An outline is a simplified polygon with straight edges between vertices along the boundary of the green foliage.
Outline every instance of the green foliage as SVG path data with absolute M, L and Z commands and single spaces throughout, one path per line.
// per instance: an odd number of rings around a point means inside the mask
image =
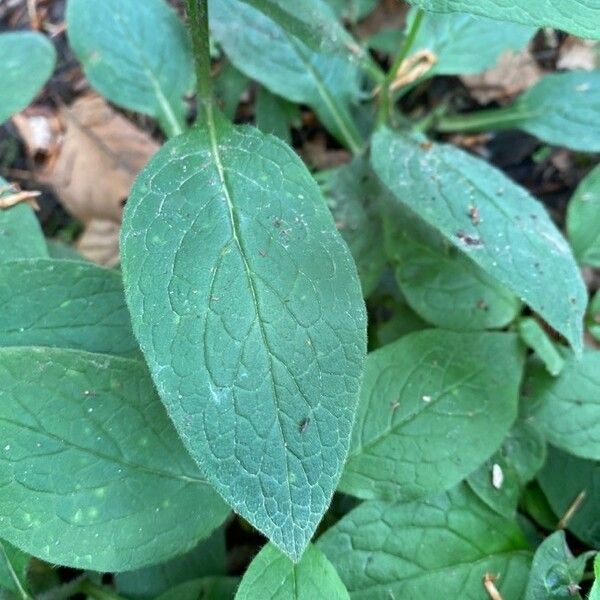
M 220 119 L 182 136 L 163 147 L 138 178 L 126 208 L 122 242 L 122 267 L 133 326 L 161 396 L 186 446 L 212 484 L 235 509 L 289 555 L 298 560 L 327 507 L 339 479 L 350 438 L 365 352 L 365 316 L 356 270 L 326 208 L 318 187 L 296 155 L 283 143 L 252 128 L 235 128 Z M 158 282 L 154 274 L 166 268 L 171 275 Z M 214 224 L 206 228 L 207 213 Z
M 590 302 L 578 265 L 600 266 L 598 170 L 592 153 L 600 149 L 600 71 L 550 74 L 507 106 L 451 116 L 448 108 L 469 106 L 451 76 L 482 72 L 507 50 L 523 48 L 538 29 L 550 26 L 597 38 L 594 0 L 496 0 L 414 0 L 406 25 L 365 40 L 361 18 L 377 8 L 377 0 L 186 0 L 185 28 L 180 4 L 161 0 L 67 0 L 68 40 L 92 87 L 121 109 L 147 115 L 137 122 L 156 134 L 155 122 L 170 139 L 138 176 L 125 206 L 121 237 L 121 272 L 93 265 L 68 246 L 45 238 L 35 212 L 0 178 L 0 598 L 14 600 L 79 597 L 142 600 L 337 598 L 453 600 L 580 599 L 589 585 L 585 565 L 600 545 L 600 353 L 591 340 L 600 338 L 600 293 Z M 566 241 L 541 204 L 499 169 L 449 143 L 448 133 L 520 128 L 546 142 L 586 152 L 572 162 L 590 170 L 568 205 Z M 49 76 L 56 58 L 52 42 L 37 32 L 0 34 L 0 124 L 30 103 Z M 428 71 L 411 70 L 426 50 L 433 63 Z
M 252 562 L 243 578 L 235 598 L 239 600 L 252 600 L 260 598 L 267 600 L 311 600 L 318 597 L 329 598 L 333 600 L 349 600 L 349 595 L 333 566 L 316 546 L 309 545 L 299 564 L 294 564 L 275 547 L 269 543 L 261 551 Z
M 29 347 L 0 349 L 0 388 L 3 400 L 0 406 L 0 438 L 7 441 L 1 449 L 0 476 L 3 492 L 0 498 L 0 526 L 3 537 L 16 546 L 44 560 L 65 565 L 98 570 L 121 571 L 166 559 L 189 548 L 219 525 L 228 513 L 227 508 L 203 478 L 185 451 L 168 419 L 142 362 L 73 350 Z
M 585 553 L 576 558 L 571 553 L 567 545 L 564 532 L 558 531 L 550 536 L 539 546 L 534 557 L 526 593 L 525 600 L 537 600 L 543 598 L 549 600 L 569 600 L 582 597 L 578 594 L 579 584 L 583 576 L 587 560 L 596 553 L 592 552 Z
M 434 12 L 468 12 L 502 21 L 512 21 L 538 27 L 552 27 L 563 30 L 584 38 L 600 39 L 600 32 L 596 26 L 597 20 L 597 4 L 584 0 L 516 0 L 508 4 L 503 0 L 477 0 L 477 2 L 470 2 L 463 0 L 407 0 L 412 4 Z
M 55 66 L 56 56 L 53 44 L 43 35 L 36 32 L 24 31 L 4 33 L 0 34 L 0 74 L 2 81 L 0 88 L 0 126 L 13 115 L 26 107 L 40 91 L 50 76 Z M 2 182 L 0 177 L 0 188 Z
M 422 497 L 431 493 L 448 489 L 458 483 L 497 450 L 516 417 L 518 393 L 522 367 L 522 352 L 514 335 L 493 333 L 468 334 L 430 330 L 411 334 L 370 354 L 367 361 L 349 456 L 340 486 L 340 490 L 361 498 L 389 500 Z M 484 427 L 487 435 L 480 435 Z
M 381 129 L 373 138 L 372 163 L 376 173 L 398 201 L 440 232 L 445 238 L 500 283 L 517 295 L 566 338 L 579 353 L 583 344 L 581 323 L 587 300 L 585 288 L 569 247 L 544 210 L 527 192 L 491 166 L 449 145 L 431 144 L 420 138 L 397 134 L 387 129 Z M 548 302 L 547 291 L 550 287 L 554 290 L 552 301 Z
M 334 565 L 353 599 L 420 598 L 424 600 L 439 600 L 442 589 L 445 598 L 483 600 L 487 597 L 481 581 L 486 573 L 498 574 L 498 588 L 505 598 L 521 598 L 526 587 L 531 557 L 522 533 L 514 522 L 496 514 L 465 489 L 459 488 L 453 492 L 412 503 L 389 503 L 378 501 L 365 502 L 351 512 L 321 537 L 318 546 Z
M 598 224 L 600 220 L 600 165 L 590 172 L 588 176 L 581 182 L 569 204 L 567 216 L 567 228 L 569 240 L 578 261 L 584 264 L 600 268 L 600 230 Z
M 88 80 L 100 93 L 119 106 L 155 117 L 169 136 L 181 133 L 185 128 L 186 107 L 185 96 L 193 89 L 194 75 L 192 53 L 187 32 L 177 15 L 164 0 L 146 0 L 139 2 L 116 0 L 104 0 L 98 3 L 93 0 L 68 0 L 67 15 L 69 43 L 83 66 Z

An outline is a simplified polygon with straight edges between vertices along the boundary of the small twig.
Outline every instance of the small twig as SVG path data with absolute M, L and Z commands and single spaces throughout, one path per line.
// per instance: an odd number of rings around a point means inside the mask
M 0 209 L 8 209 L 20 203 L 24 202 L 30 205 L 34 210 L 39 211 L 40 208 L 36 200 L 42 193 L 38 191 L 21 191 L 10 195 L 0 198 Z
M 489 573 L 486 573 L 483 578 L 483 584 L 485 589 L 491 600 L 503 600 L 502 596 L 495 585 L 495 581 L 499 578 L 497 576 Z
M 575 499 L 558 523 L 557 529 L 565 529 L 568 525 L 576 512 L 581 506 L 586 496 L 586 490 L 582 490 Z
M 42 22 L 37 10 L 37 0 L 27 0 L 27 9 L 32 29 L 37 30 L 41 30 Z

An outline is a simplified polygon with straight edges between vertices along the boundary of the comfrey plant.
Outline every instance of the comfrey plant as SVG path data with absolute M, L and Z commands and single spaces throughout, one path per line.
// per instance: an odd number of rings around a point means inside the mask
M 164 0 L 68 0 L 68 39 L 91 85 L 116 106 L 155 118 L 168 140 L 139 175 L 124 208 L 120 270 L 102 268 L 47 246 L 30 206 L 5 201 L 0 216 L 0 538 L 0 585 L 10 598 L 64 598 L 79 593 L 95 598 L 231 598 L 564 599 L 581 597 L 579 584 L 600 540 L 600 359 L 597 297 L 590 307 L 579 265 L 600 267 L 600 172 L 597 167 L 581 184 L 568 208 L 568 243 L 538 201 L 491 164 L 439 139 L 446 133 L 520 128 L 545 142 L 585 153 L 600 152 L 600 73 L 577 71 L 548 75 L 507 107 L 463 114 L 435 111 L 416 120 L 397 101 L 435 76 L 477 73 L 495 64 L 502 51 L 522 48 L 541 26 L 557 28 L 585 38 L 600 38 L 600 4 L 595 0 L 413 0 L 405 31 L 390 30 L 385 39 L 357 40 L 344 25 L 373 10 L 375 0 L 187 0 L 186 25 Z M 40 33 L 0 34 L 0 122 L 29 104 L 54 69 L 54 49 Z M 299 104 L 310 108 L 330 135 L 353 155 L 345 166 L 312 174 L 289 144 Z M 211 58 L 225 56 L 239 81 L 256 81 L 256 126 L 232 124 L 232 111 L 214 101 Z M 225 576 L 223 529 L 234 520 L 268 538 L 240 580 Z M 64 585 L 34 576 L 46 563 L 80 569 L 85 573 Z M 188 125 L 193 85 L 197 88 L 197 117 Z M 570 553 L 563 529 L 581 553 L 577 559 Z M 116 573 L 109 588 L 95 572 Z M 392 48 L 388 65 L 376 44 Z M 15 196 L 3 181 L 4 201 Z

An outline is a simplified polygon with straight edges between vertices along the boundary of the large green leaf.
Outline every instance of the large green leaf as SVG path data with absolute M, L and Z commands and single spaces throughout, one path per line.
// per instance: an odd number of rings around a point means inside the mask
M 582 599 L 578 592 L 580 582 L 583 576 L 587 561 L 595 552 L 586 552 L 575 558 L 569 549 L 563 531 L 557 531 L 546 539 L 537 549 L 534 557 L 526 593 L 525 600 L 571 600 L 575 598 Z
M 20 600 L 27 600 L 31 597 L 28 593 L 27 573 L 29 564 L 31 557 L 3 540 L 0 540 L 0 587 L 15 593 Z M 0 588 L 0 597 L 2 593 Z
M 325 0 L 327 4 L 331 7 L 335 14 L 340 18 L 355 22 L 373 11 L 379 0 Z
M 566 527 L 579 538 L 600 550 L 600 521 L 598 517 L 598 506 L 600 506 L 600 462 L 582 459 L 563 452 L 549 445 L 547 462 L 537 477 L 540 485 L 556 515 L 563 517 L 569 512 L 571 514 Z
M 236 596 L 236 600 L 311 600 L 317 598 L 326 598 L 330 600 L 349 600 L 348 593 L 333 566 L 317 547 L 309 545 L 301 560 L 298 564 L 294 564 L 275 547 L 268 543 L 251 563 L 242 580 Z
M 138 352 L 138 347 L 132 331 L 120 274 L 82 261 L 47 259 L 32 259 L 0 263 L 0 346 L 51 346 L 122 355 L 131 355 Z
M 515 335 L 494 333 L 462 334 L 438 330 L 428 330 L 411 334 L 368 355 L 349 457 L 339 489 L 361 498 L 379 499 L 416 498 L 454 486 L 487 459 L 501 444 L 517 415 L 518 390 L 521 377 L 523 355 Z
M 444 118 L 437 124 L 440 131 L 474 131 L 497 130 L 519 128 L 551 144 L 563 146 L 584 152 L 600 152 L 600 70 L 595 71 L 575 71 L 548 75 L 519 97 L 515 103 L 509 107 L 475 112 L 467 115 Z
M 48 257 L 48 249 L 39 223 L 31 207 L 25 203 L 20 203 L 7 209 L 0 209 L 0 263 L 20 259 L 44 257 Z M 6 181 L 0 177 L 0 198 L 10 195 L 13 191 Z
M 600 460 L 600 350 L 586 349 L 582 357 L 578 359 L 572 355 L 568 357 L 559 377 L 553 377 L 540 363 L 534 363 L 528 371 L 525 388 L 528 399 L 527 409 L 530 416 L 545 434 L 550 443 L 570 453 L 583 458 Z
M 206 577 L 194 580 L 181 584 L 166 592 L 160 595 L 156 600 L 199 600 L 203 599 L 210 600 L 233 600 L 239 581 L 236 577 Z
M 451 599 L 470 600 L 490 600 L 481 582 L 485 574 L 490 573 L 498 576 L 496 584 L 505 599 L 521 598 L 526 586 L 531 556 L 521 532 L 514 521 L 505 519 L 481 504 L 477 498 L 462 488 L 451 493 L 423 501 L 408 503 L 365 502 L 351 512 L 321 537 L 317 545 L 332 562 L 354 600 L 387 600 L 391 598 L 429 600 Z
M 467 12 L 502 21 L 512 21 L 537 27 L 551 27 L 563 30 L 584 38 L 600 39 L 600 32 L 597 26 L 598 18 L 598 6 L 596 0 L 518 0 L 512 1 L 496 0 L 407 0 L 412 4 L 433 12 Z
M 338 234 L 319 189 L 298 156 L 281 141 L 250 127 L 234 127 L 220 118 L 165 145 L 138 178 L 127 204 L 122 232 L 122 265 L 133 326 L 160 394 L 186 446 L 214 486 L 233 508 L 297 561 L 329 503 L 346 458 L 365 356 L 365 311 L 356 270 L 348 249 Z
M 373 173 L 367 160 L 363 157 L 358 157 L 351 163 L 322 174 L 324 192 L 333 215 L 338 229 L 348 245 L 356 263 L 362 286 L 364 297 L 369 296 L 376 286 L 384 270 L 386 259 L 383 243 L 383 235 L 381 219 L 379 212 L 382 188 Z
M 265 133 L 270 133 L 279 137 L 284 141 L 291 145 L 292 140 L 290 127 L 300 121 L 300 114 L 299 107 L 283 98 L 272 93 L 262 85 L 257 94 L 255 109 L 256 126 Z
M 546 446 L 545 439 L 536 427 L 524 420 L 516 422 L 511 430 L 504 440 L 500 449 L 478 469 L 467 477 L 466 483 L 479 498 L 491 508 L 507 518 L 515 518 L 515 513 L 520 496 L 526 484 L 533 479 L 544 463 L 546 455 Z
M 427 75 L 458 75 L 482 72 L 486 69 L 495 65 L 501 54 L 510 49 L 521 50 L 535 33 L 535 28 L 513 23 L 500 23 L 492 19 L 464 14 L 444 14 L 425 13 L 410 53 L 422 50 L 430 50 L 435 56 L 437 60 Z M 411 27 L 417 12 L 413 8 L 409 14 L 407 29 Z
M 296 103 L 308 104 L 314 109 L 327 128 L 342 142 L 354 151 L 359 151 L 364 143 L 354 123 L 350 113 L 350 107 L 360 96 L 358 65 L 342 55 L 316 52 L 289 34 L 277 24 L 259 11 L 239 0 L 211 0 L 210 6 L 211 31 L 222 46 L 232 63 L 249 77 L 260 82 L 272 92 Z
M 0 453 L 0 535 L 19 548 L 47 561 L 68 566 L 106 571 L 128 570 L 166 559 L 187 550 L 217 527 L 227 515 L 227 508 L 201 475 L 179 440 L 155 392 L 145 367 L 138 361 L 72 350 L 44 348 L 1 348 L 0 356 L 0 439 L 4 440 Z
M 191 550 L 168 561 L 139 569 L 116 574 L 115 581 L 118 591 L 129 599 L 154 599 L 161 594 L 192 580 L 217 575 L 224 575 L 226 567 L 225 535 L 224 528 L 219 528 L 208 538 L 202 541 Z
M 424 143 L 422 138 L 410 137 L 382 129 L 374 135 L 371 157 L 376 172 L 398 201 L 420 216 L 488 273 L 539 313 L 552 327 L 564 335 L 578 352 L 583 346 L 582 321 L 587 301 L 587 293 L 570 248 L 541 205 L 494 167 L 450 145 Z M 553 290 L 551 298 L 547 292 Z
M 67 7 L 67 25 L 70 45 L 83 65 L 85 73 L 92 86 L 112 102 L 127 109 L 137 111 L 157 118 L 165 132 L 171 136 L 182 132 L 185 127 L 186 106 L 185 97 L 193 88 L 194 72 L 191 47 L 185 27 L 177 15 L 164 0 L 101 0 L 69 0 Z
M 438 232 L 396 202 L 396 206 L 390 206 L 384 222 L 385 242 L 386 250 L 394 268 L 397 282 L 407 301 L 416 313 L 429 322 L 439 327 L 457 330 L 475 330 L 503 327 L 512 321 L 521 309 L 520 301 L 467 256 L 442 237 Z
M 581 263 L 600 268 L 600 164 L 588 174 L 578 187 L 568 206 L 567 219 L 567 227 L 568 237 L 576 257 Z
M 35 97 L 52 73 L 56 59 L 54 47 L 47 37 L 37 32 L 27 31 L 17 31 L 0 34 L 0 110 L 0 125 L 14 114 L 27 107 Z

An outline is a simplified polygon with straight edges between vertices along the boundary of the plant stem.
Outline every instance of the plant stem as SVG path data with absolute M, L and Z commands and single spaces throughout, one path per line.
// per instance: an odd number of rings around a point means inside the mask
M 211 67 L 209 37 L 208 14 L 208 0 L 187 0 L 187 6 L 188 20 L 191 33 L 196 68 L 197 88 L 199 111 L 199 116 L 202 112 L 207 119 L 213 121 L 213 101 Z
M 533 113 L 525 113 L 512 107 L 499 108 L 477 111 L 463 115 L 456 115 L 444 117 L 436 121 L 435 126 L 438 131 L 443 132 L 472 132 L 488 130 L 498 130 L 514 128 L 522 122 L 533 115 Z
M 409 31 L 393 62 L 391 67 L 382 86 L 378 116 L 378 124 L 388 123 L 391 115 L 390 88 L 394 81 L 397 73 L 400 67 L 409 54 L 413 46 L 422 23 L 424 12 L 422 9 L 418 9 Z

